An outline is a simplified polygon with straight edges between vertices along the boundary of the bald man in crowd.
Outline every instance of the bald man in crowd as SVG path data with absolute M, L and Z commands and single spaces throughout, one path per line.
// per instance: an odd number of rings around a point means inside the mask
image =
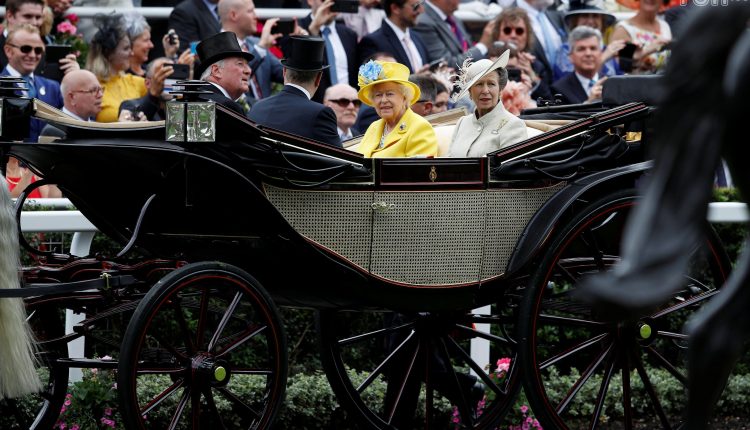
M 324 105 L 328 106 L 334 111 L 337 121 L 337 130 L 342 142 L 360 134 L 359 130 L 353 127 L 356 121 L 361 102 L 358 98 L 356 89 L 347 84 L 336 84 L 326 89 L 324 96 Z
M 64 104 L 62 111 L 73 118 L 84 121 L 94 121 L 94 119 L 101 109 L 103 90 L 96 76 L 91 72 L 84 69 L 80 69 L 69 73 L 65 75 L 61 84 L 61 91 L 63 96 Z M 47 124 L 39 136 L 48 137 L 64 138 L 68 129 L 64 126 Z

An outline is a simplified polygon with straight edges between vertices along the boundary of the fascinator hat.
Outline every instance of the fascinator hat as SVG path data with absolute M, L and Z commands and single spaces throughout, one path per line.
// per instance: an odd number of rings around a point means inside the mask
M 409 95 L 407 98 L 410 106 L 417 102 L 421 96 L 421 92 L 418 86 L 408 80 L 410 73 L 408 67 L 400 63 L 392 62 L 372 61 L 372 60 L 360 66 L 358 74 L 358 84 L 360 88 L 358 94 L 358 98 L 364 103 L 368 105 L 373 106 L 370 94 L 373 87 L 376 85 L 389 82 L 397 83 L 407 88 Z
M 461 89 L 452 100 L 457 101 L 466 95 L 471 87 L 488 74 L 500 68 L 505 68 L 509 60 L 510 50 L 505 50 L 494 62 L 487 59 L 483 59 L 473 62 L 467 59 L 459 70 L 458 79 L 456 83 Z
M 604 29 L 615 24 L 616 18 L 614 15 L 596 6 L 587 4 L 586 0 L 569 0 L 569 8 L 564 17 L 565 24 L 568 29 L 572 30 L 571 23 L 574 17 L 585 14 L 596 14 L 601 15 Z

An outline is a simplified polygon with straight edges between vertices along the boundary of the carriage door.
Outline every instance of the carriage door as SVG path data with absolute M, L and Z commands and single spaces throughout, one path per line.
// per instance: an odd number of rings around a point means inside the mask
M 371 265 L 371 273 L 389 280 L 412 285 L 446 285 L 478 282 L 481 269 L 481 262 L 485 224 L 485 190 L 480 190 L 464 191 L 380 191 L 375 193 L 373 205 L 373 235 Z

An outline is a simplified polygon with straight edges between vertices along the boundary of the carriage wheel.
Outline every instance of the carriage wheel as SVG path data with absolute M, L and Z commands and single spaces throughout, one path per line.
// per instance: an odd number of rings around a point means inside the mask
M 225 264 L 206 262 L 187 265 L 172 272 L 152 287 L 137 308 L 124 336 L 118 371 L 118 386 L 123 417 L 128 429 L 254 429 L 269 428 L 283 401 L 287 374 L 287 354 L 285 338 L 278 312 L 270 297 L 255 279 L 243 271 Z
M 503 304 L 493 305 L 489 313 L 416 313 L 407 315 L 388 312 L 322 311 L 318 314 L 323 349 L 322 361 L 330 383 L 339 401 L 353 418 L 370 428 L 379 429 L 410 428 L 492 428 L 512 404 L 520 387 L 515 357 L 516 343 L 513 337 L 514 307 L 509 301 L 519 302 L 510 293 Z M 487 339 L 490 344 L 490 362 L 477 362 L 469 356 L 471 339 Z M 474 324 L 491 324 L 490 334 L 476 331 Z
M 68 368 L 57 365 L 57 359 L 67 357 L 67 348 L 64 342 L 47 342 L 48 340 L 62 336 L 64 329 L 64 324 L 58 313 L 58 309 L 48 306 L 33 306 L 27 306 L 28 321 L 37 340 L 37 350 L 36 355 L 40 366 L 38 372 L 42 381 L 42 391 L 19 398 L 0 400 L 0 414 L 16 424 L 13 428 L 35 430 L 42 430 L 51 429 L 57 421 L 67 393 L 69 374 Z
M 665 396 L 682 395 L 686 386 L 686 337 L 682 328 L 688 318 L 710 299 L 724 282 L 729 266 L 721 244 L 712 229 L 708 229 L 705 245 L 695 251 L 683 289 L 651 315 L 631 323 L 612 323 L 586 305 L 571 299 L 578 280 L 588 274 L 609 270 L 619 259 L 620 240 L 626 217 L 637 201 L 632 192 L 624 192 L 589 206 L 555 237 L 533 277 L 521 308 L 519 357 L 522 362 L 524 387 L 536 415 L 545 428 L 565 429 L 594 428 L 629 428 L 674 429 L 680 425 L 680 411 L 670 410 L 664 400 Z M 665 394 L 666 389 L 676 389 L 676 393 Z

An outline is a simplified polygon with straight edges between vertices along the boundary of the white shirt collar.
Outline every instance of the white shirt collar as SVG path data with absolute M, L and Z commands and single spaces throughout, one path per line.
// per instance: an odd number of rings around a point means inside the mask
M 526 11 L 532 21 L 535 20 L 538 14 L 541 13 L 539 10 L 533 7 L 528 3 L 524 0 L 517 0 L 517 6 Z
M 62 112 L 76 119 L 89 122 L 92 120 L 89 118 L 83 118 L 71 111 L 66 108 L 68 107 L 63 107 L 62 110 Z
M 389 25 L 396 35 L 399 41 L 403 40 L 404 36 L 409 34 L 409 30 L 407 27 L 406 31 L 401 30 L 401 29 L 388 18 L 385 18 L 385 22 Z
M 350 127 L 347 132 L 344 132 L 341 128 L 337 126 L 337 129 L 338 133 L 342 140 L 347 140 L 353 138 L 353 135 L 351 129 Z
M 20 77 L 22 76 L 20 72 L 19 72 L 15 69 L 9 64 L 6 65 L 7 69 L 10 76 L 15 77 Z M 29 75 L 33 80 L 34 76 L 33 70 Z
M 593 80 L 595 82 L 599 81 L 599 77 L 598 73 L 594 75 L 594 77 L 590 79 L 582 75 L 577 72 L 574 72 L 576 76 L 587 95 L 589 95 L 590 91 L 589 82 Z
M 224 88 L 220 85 L 214 82 L 207 81 L 211 84 L 220 90 L 223 95 L 232 100 L 236 100 L 234 99 L 232 99 Z
M 447 17 L 447 15 L 441 10 L 436 6 L 433 4 L 428 0 L 426 0 L 425 4 L 431 7 L 438 15 L 443 22 Z
M 311 95 L 308 90 L 298 85 L 291 83 L 284 84 L 298 89 L 304 93 L 308 99 L 311 99 Z

